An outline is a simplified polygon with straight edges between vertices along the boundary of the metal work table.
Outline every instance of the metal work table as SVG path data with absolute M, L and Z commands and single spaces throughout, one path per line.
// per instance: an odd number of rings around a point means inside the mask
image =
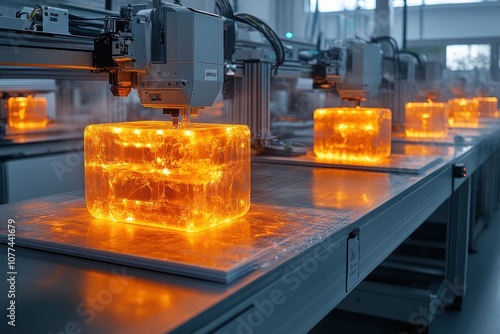
M 0 159 L 3 160 L 14 158 L 26 157 L 47 154 L 51 154 L 75 150 L 83 150 L 83 126 L 48 125 L 47 129 L 37 131 L 33 130 L 10 130 L 8 135 L 2 140 L 0 140 Z
M 45 130 L 16 130 L 10 129 L 8 135 L 0 141 L 0 204 L 12 202 L 84 188 L 83 167 L 83 127 L 58 124 L 49 124 Z M 36 173 L 32 171 L 35 165 L 37 169 Z
M 496 126 L 485 130 L 485 138 L 471 146 L 423 145 L 428 154 L 441 156 L 441 160 L 421 173 L 393 173 L 256 162 L 252 163 L 252 203 L 304 209 L 331 213 L 332 221 L 317 232 L 317 237 L 301 241 L 301 228 L 290 231 L 290 242 L 276 244 L 273 255 L 257 262 L 256 270 L 229 284 L 224 284 L 121 265 L 30 249 L 16 246 L 16 328 L 19 332 L 80 333 L 167 333 L 271 333 L 307 332 L 345 297 L 453 194 L 456 184 L 452 176 L 454 164 L 465 161 L 474 165 L 500 147 L 500 131 Z M 83 197 L 83 192 L 73 192 L 0 206 L 0 216 L 15 219 L 20 212 Z M 6 232 L 7 218 L 1 218 L 2 257 L 7 262 Z M 416 143 L 395 143 L 395 153 L 418 148 Z M 359 230 L 359 252 L 349 263 L 348 248 L 352 249 Z M 272 235 L 251 226 L 253 238 Z M 317 224 L 313 215 L 302 226 Z M 4 278 L 0 287 L 6 293 L 9 288 Z M 5 316 L 1 326 L 3 333 L 7 327 Z M 352 276 L 352 268 L 360 274 Z

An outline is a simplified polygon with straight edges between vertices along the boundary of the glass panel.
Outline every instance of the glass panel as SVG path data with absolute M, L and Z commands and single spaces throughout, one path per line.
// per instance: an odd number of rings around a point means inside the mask
M 317 3 L 318 5 L 318 10 L 321 12 L 327 12 L 340 11 L 344 10 L 344 6 L 343 1 L 333 1 L 315 0 L 311 0 L 310 3 L 310 8 L 311 12 L 315 12 Z
M 418 6 L 423 5 L 424 1 L 425 0 L 407 0 L 407 6 Z M 393 2 L 393 6 L 396 7 L 403 7 L 404 5 L 404 0 L 394 0 Z
M 376 5 L 375 6 L 376 0 L 345 0 L 341 1 L 321 0 L 310 0 L 310 11 L 314 13 L 316 6 L 317 1 L 318 3 L 318 10 L 321 12 L 331 12 L 347 10 L 354 10 L 358 8 L 363 9 L 375 9 Z
M 483 2 L 483 0 L 424 0 L 425 4 L 428 5 L 447 4 L 468 3 L 470 3 Z
M 462 70 L 473 70 L 474 68 L 483 69 L 490 69 L 491 47 L 489 44 L 473 44 L 471 45 L 448 45 L 446 48 L 446 67 L 451 70 L 455 71 Z
M 467 3 L 473 3 L 482 2 L 485 0 L 407 0 L 407 6 L 411 6 L 430 5 L 450 4 Z M 393 6 L 396 7 L 403 7 L 404 3 L 404 0 L 394 0 L 393 2 Z
M 318 3 L 318 8 L 320 12 L 331 12 L 347 10 L 354 10 L 358 8 L 371 10 L 376 8 L 375 0 L 343 0 L 339 1 L 325 0 L 310 0 L 310 11 L 314 13 L 316 6 L 317 1 Z M 433 5 L 444 4 L 474 3 L 480 2 L 484 2 L 484 0 L 407 0 L 407 6 Z M 404 0 L 393 0 L 393 7 L 403 7 L 404 3 Z

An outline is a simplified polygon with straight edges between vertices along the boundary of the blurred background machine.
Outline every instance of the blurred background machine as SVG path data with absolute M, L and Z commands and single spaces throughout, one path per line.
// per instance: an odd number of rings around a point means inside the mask
M 170 114 L 176 126 L 180 116 L 188 116 L 192 113 L 198 115 L 198 109 L 212 105 L 221 88 L 222 82 L 222 63 L 223 57 L 222 20 L 215 15 L 175 5 L 162 4 L 161 1 L 154 1 L 146 5 L 125 5 L 121 8 L 119 17 L 106 17 L 103 33 L 94 39 L 93 64 L 96 72 L 109 71 L 111 90 L 114 96 L 128 96 L 132 88 L 137 89 L 141 103 L 144 107 L 162 108 L 164 114 Z

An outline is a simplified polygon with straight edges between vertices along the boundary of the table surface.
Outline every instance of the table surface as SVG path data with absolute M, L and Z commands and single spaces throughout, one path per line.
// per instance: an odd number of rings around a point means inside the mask
M 340 252 L 344 247 L 345 235 L 356 226 L 371 227 L 365 229 L 364 237 L 379 241 L 381 236 L 376 236 L 373 217 L 389 214 L 397 216 L 398 204 L 402 199 L 418 192 L 431 181 L 447 174 L 451 164 L 472 153 L 485 140 L 498 138 L 498 125 L 492 125 L 481 130 L 482 140 L 474 145 L 434 145 L 424 142 L 394 142 L 393 151 L 399 154 L 437 156 L 442 159 L 420 173 L 398 173 L 293 165 L 269 162 L 252 162 L 252 204 L 257 207 L 278 207 L 289 214 L 300 211 L 303 215 L 295 227 L 279 229 L 270 224 L 249 227 L 248 233 L 254 238 L 270 238 L 271 251 L 259 261 L 255 270 L 229 284 L 182 276 L 131 266 L 15 246 L 16 276 L 16 328 L 22 332 L 74 332 L 111 333 L 152 333 L 204 331 L 205 326 L 261 291 L 268 285 L 280 280 L 295 268 L 292 264 L 302 261 L 321 245 Z M 83 199 L 82 191 L 51 196 L 0 206 L 2 241 L 6 242 L 5 235 L 7 219 L 16 219 L 24 214 L 70 201 Z M 361 280 L 378 262 L 359 271 Z M 2 257 L 7 263 L 7 244 L 0 244 Z M 274 243 L 275 231 L 281 231 L 286 236 Z M 9 291 L 5 278 L 0 285 L 1 291 Z M 401 242 L 397 241 L 387 246 L 388 253 Z M 315 224 L 314 213 L 323 217 L 320 224 Z M 275 214 L 276 224 L 280 224 L 281 217 Z M 7 322 L 3 319 L 0 328 L 5 328 Z M 325 214 L 332 219 L 325 224 Z M 17 227 L 23 224 L 22 220 L 16 220 Z M 445 197 L 451 189 L 441 191 Z

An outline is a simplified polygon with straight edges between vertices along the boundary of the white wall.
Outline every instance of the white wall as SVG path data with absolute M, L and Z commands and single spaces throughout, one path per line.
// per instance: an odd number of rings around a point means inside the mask
M 407 41 L 423 40 L 444 39 L 483 38 L 500 38 L 500 1 L 482 3 L 447 5 L 434 5 L 414 7 L 408 7 Z M 320 26 L 325 38 L 336 39 L 351 38 L 357 36 L 366 37 L 373 33 L 378 25 L 388 24 L 384 22 L 376 22 L 372 11 L 357 10 L 338 13 L 320 13 Z M 294 33 L 302 38 L 311 37 L 306 32 L 311 22 L 312 14 L 304 11 L 304 0 L 289 0 L 296 7 L 293 11 L 295 25 L 300 28 Z M 266 13 L 269 7 L 261 5 L 264 0 L 252 1 L 241 1 L 241 8 L 243 4 L 247 6 L 246 10 L 258 16 L 262 15 L 267 19 L 273 18 Z M 402 22 L 403 12 L 402 8 L 395 8 L 392 35 L 400 44 L 402 41 Z M 278 14 L 276 20 L 281 21 L 290 21 L 290 19 Z M 281 27 L 278 21 L 274 26 Z
M 457 39 L 493 37 L 500 37 L 500 2 L 485 2 L 483 3 L 450 5 L 446 6 L 440 5 L 416 7 L 409 7 L 408 11 L 407 40 Z M 403 12 L 400 7 L 395 10 L 395 23 L 393 31 L 393 36 L 398 40 L 402 40 L 402 22 Z
M 257 17 L 269 25 L 274 27 L 276 23 L 275 14 L 276 0 L 250 0 L 252 1 L 244 0 L 240 0 L 238 3 L 239 9 L 238 13 L 245 13 L 253 15 Z

